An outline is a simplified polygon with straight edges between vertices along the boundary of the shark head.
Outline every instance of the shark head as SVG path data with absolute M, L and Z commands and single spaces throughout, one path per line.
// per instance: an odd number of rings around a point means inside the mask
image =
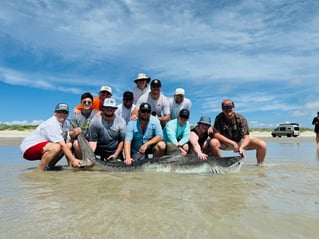
M 211 159 L 213 160 L 208 160 L 208 164 L 210 165 L 210 173 L 215 174 L 222 174 L 235 173 L 240 171 L 241 167 L 244 162 L 244 158 L 239 156 L 235 157 L 231 157 L 215 158 Z

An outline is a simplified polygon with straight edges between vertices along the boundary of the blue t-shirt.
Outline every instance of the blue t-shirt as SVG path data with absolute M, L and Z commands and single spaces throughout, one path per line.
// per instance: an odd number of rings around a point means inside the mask
M 140 123 L 139 119 L 135 120 L 136 121 L 131 120 L 128 124 L 126 129 L 125 140 L 131 142 L 131 150 L 132 154 L 134 154 L 138 152 L 140 147 L 145 143 L 150 140 L 155 136 L 158 136 L 163 137 L 163 133 L 161 125 L 159 120 L 155 117 L 151 115 L 145 131 L 143 135 L 140 128 Z
M 164 141 L 166 142 L 170 142 L 174 144 L 180 143 L 179 144 L 179 145 L 183 145 L 185 144 L 189 141 L 190 133 L 190 126 L 188 121 L 183 125 L 179 125 L 178 120 L 179 119 L 172 119 L 174 120 L 170 120 L 166 125 L 164 129 L 163 136 L 164 134 Z

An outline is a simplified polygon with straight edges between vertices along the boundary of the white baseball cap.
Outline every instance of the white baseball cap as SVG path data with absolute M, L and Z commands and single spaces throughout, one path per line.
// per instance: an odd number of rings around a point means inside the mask
M 182 88 L 177 88 L 175 91 L 175 95 L 185 95 L 185 90 Z
M 115 99 L 111 98 L 106 98 L 103 103 L 103 107 L 106 107 L 113 108 L 117 109 L 117 107 Z

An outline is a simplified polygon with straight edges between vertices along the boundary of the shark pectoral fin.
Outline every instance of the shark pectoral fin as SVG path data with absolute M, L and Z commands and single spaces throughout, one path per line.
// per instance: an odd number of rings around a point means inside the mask
M 90 160 L 87 158 L 80 160 L 81 161 L 81 165 L 80 168 L 90 168 L 94 166 L 94 163 Z

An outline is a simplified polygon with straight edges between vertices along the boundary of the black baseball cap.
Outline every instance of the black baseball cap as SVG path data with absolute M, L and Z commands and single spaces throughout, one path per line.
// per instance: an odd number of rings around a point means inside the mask
M 127 91 L 123 93 L 123 99 L 129 100 L 133 100 L 134 97 L 132 92 L 131 91 Z
M 183 110 L 180 110 L 179 115 L 181 117 L 187 118 L 188 119 L 190 114 L 189 110 L 185 109 L 181 109 Z
M 150 85 L 152 87 L 161 87 L 161 84 L 160 80 L 156 79 L 152 80 L 152 81 Z
M 139 108 L 140 111 L 146 111 L 151 112 L 151 108 L 150 104 L 146 103 L 142 103 Z

